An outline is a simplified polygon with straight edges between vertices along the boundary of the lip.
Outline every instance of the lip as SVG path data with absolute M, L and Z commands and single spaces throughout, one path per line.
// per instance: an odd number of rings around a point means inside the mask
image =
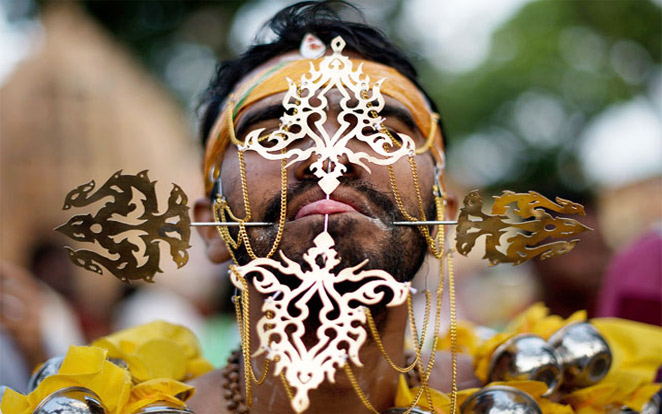
M 351 205 L 331 199 L 322 199 L 305 205 L 298 211 L 294 220 L 304 217 L 317 214 L 335 214 L 353 212 L 357 212 Z
M 291 212 L 295 214 L 289 220 L 295 220 L 313 215 L 317 215 L 351 213 L 359 213 L 368 217 L 373 217 L 370 207 L 365 200 L 363 195 L 354 191 L 344 191 L 339 188 L 332 194 L 330 199 L 326 199 L 324 194 L 321 194 L 315 191 L 293 202 Z

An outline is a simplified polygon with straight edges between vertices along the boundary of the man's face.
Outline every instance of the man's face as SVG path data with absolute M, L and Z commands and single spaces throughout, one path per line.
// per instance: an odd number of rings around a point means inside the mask
M 313 239 L 325 229 L 325 214 L 328 214 L 327 230 L 334 240 L 344 267 L 357 264 L 368 258 L 366 269 L 375 268 L 386 270 L 398 280 L 407 280 L 412 277 L 422 262 L 427 248 L 426 241 L 415 226 L 394 226 L 393 221 L 406 221 L 398 208 L 387 167 L 367 163 L 372 172 L 341 158 L 347 170 L 339 179 L 340 185 L 330 194 L 328 199 L 318 184 L 319 179 L 309 168 L 317 158 L 315 154 L 308 159 L 294 163 L 287 168 L 287 220 L 279 249 L 289 258 L 301 263 L 301 257 L 313 244 Z M 280 212 L 281 162 L 277 160 L 267 160 L 255 151 L 244 151 L 248 195 L 253 221 L 278 222 Z M 245 108 L 235 122 L 237 137 L 242 142 L 250 132 L 259 128 L 265 128 L 263 134 L 278 129 L 283 109 L 282 104 L 284 92 L 260 100 Z M 224 156 L 221 171 L 224 194 L 233 212 L 240 217 L 245 214 L 237 147 L 231 145 Z M 384 125 L 392 135 L 405 134 L 413 139 L 417 147 L 423 146 L 425 139 L 415 124 L 408 108 L 393 98 L 385 95 L 385 106 L 380 115 L 385 118 Z M 402 202 L 409 214 L 420 218 L 419 205 L 412 167 L 408 157 L 402 157 L 391 166 Z M 434 161 L 429 152 L 414 156 L 422 204 L 427 219 L 434 219 L 432 191 Z M 278 227 L 253 228 L 248 231 L 257 257 L 265 256 L 274 242 Z M 326 95 L 328 103 L 324 128 L 330 136 L 339 128 L 338 115 L 342 96 L 337 90 L 330 90 Z M 347 142 L 347 147 L 354 152 L 374 152 L 367 144 L 354 139 Z M 313 145 L 312 140 L 303 138 L 287 148 L 304 148 Z M 249 260 L 244 249 L 239 249 L 237 255 L 242 265 Z

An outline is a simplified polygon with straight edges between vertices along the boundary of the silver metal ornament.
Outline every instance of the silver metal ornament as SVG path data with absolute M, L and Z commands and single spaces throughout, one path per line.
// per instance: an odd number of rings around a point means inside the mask
M 31 377 L 28 383 L 28 392 L 34 391 L 43 380 L 47 377 L 51 375 L 57 374 L 61 366 L 65 356 L 57 356 L 51 358 L 44 362 L 41 366 Z
M 424 410 L 418 407 L 414 407 L 409 410 L 409 408 L 393 407 L 395 408 L 391 408 L 384 412 L 384 414 L 402 414 L 406 413 L 415 414 L 430 414 L 434 413 L 432 411 Z
M 165 401 L 158 401 L 143 407 L 138 410 L 133 412 L 132 414 L 193 414 L 193 412 L 187 409 L 169 402 Z
M 651 398 L 643 407 L 640 414 L 659 414 L 662 410 L 662 397 L 659 391 L 658 393 L 654 394 Z
M 482 389 L 471 395 L 462 405 L 460 410 L 462 414 L 543 414 L 535 400 L 526 393 L 516 388 L 507 386 L 490 386 Z
M 563 366 L 563 387 L 587 387 L 595 384 L 606 376 L 611 366 L 612 360 L 612 354 L 608 344 L 594 326 L 585 322 L 581 322 L 568 325 L 556 332 L 550 337 L 549 342 L 556 350 Z
M 555 350 L 546 341 L 539 337 L 531 334 L 520 334 L 511 338 L 499 346 L 494 352 L 491 357 L 488 375 L 489 382 L 515 380 L 534 380 L 544 382 L 549 387 L 543 396 L 549 396 L 557 389 L 561 381 L 563 369 L 559 358 Z
M 108 411 L 99 398 L 94 392 L 84 387 L 68 387 L 59 390 L 49 395 L 38 405 L 32 414 L 60 414 L 64 413 L 71 414 L 106 414 Z

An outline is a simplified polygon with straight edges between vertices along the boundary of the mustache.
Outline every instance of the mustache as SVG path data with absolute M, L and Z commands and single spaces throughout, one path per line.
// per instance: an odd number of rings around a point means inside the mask
M 353 189 L 365 197 L 371 203 L 374 208 L 374 213 L 377 214 L 377 218 L 389 227 L 393 227 L 393 221 L 406 221 L 405 217 L 400 211 L 393 200 L 383 193 L 374 188 L 371 184 L 346 177 L 340 177 L 339 180 L 342 186 Z M 293 200 L 298 197 L 314 188 L 318 185 L 318 179 L 308 179 L 297 182 L 299 183 L 288 187 L 287 194 L 287 200 Z M 279 193 L 268 201 L 262 221 L 277 223 L 280 215 L 281 198 Z

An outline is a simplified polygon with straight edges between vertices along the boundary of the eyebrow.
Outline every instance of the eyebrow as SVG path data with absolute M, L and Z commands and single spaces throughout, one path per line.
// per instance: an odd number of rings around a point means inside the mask
M 411 114 L 407 111 L 401 108 L 385 104 L 385 105 L 380 112 L 379 115 L 385 118 L 393 117 L 397 119 L 401 122 L 408 128 L 413 131 L 418 129 L 416 124 Z
M 263 121 L 278 119 L 283 116 L 285 110 L 282 104 L 273 104 L 263 109 L 250 112 L 249 110 L 241 121 L 236 127 L 235 135 L 238 137 L 242 137 L 249 127 Z M 379 115 L 385 118 L 394 118 L 400 121 L 408 128 L 413 131 L 417 129 L 416 124 L 411 114 L 407 111 L 401 108 L 387 104 L 386 104 L 379 113 Z
M 239 138 L 247 131 L 249 127 L 263 121 L 278 119 L 284 115 L 284 107 L 280 104 L 274 104 L 260 110 L 248 111 L 240 123 L 236 127 L 235 135 Z

